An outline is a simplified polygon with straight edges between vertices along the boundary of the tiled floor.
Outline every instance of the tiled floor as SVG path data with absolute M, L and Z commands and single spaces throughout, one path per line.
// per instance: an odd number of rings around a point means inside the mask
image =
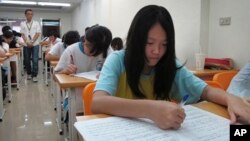
M 4 107 L 6 110 L 3 120 L 0 124 L 0 141 L 63 141 L 63 135 L 59 135 L 56 123 L 56 113 L 53 106 L 53 98 L 49 91 L 51 89 L 44 84 L 43 75 L 41 71 L 38 77 L 39 82 L 34 84 L 32 80 L 27 80 L 23 77 L 19 91 L 13 88 L 12 90 L 13 94 L 13 98 L 11 103 L 4 102 Z

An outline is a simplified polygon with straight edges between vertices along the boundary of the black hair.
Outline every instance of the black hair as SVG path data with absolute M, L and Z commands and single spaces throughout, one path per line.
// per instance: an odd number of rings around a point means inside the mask
M 111 42 L 111 47 L 112 47 L 116 50 L 121 50 L 123 47 L 123 42 L 121 38 L 117 37 L 113 38 L 113 40 Z
M 0 35 L 0 46 L 4 45 L 2 43 L 4 42 L 4 38 L 3 40 L 2 35 Z
M 79 31 L 68 31 L 68 32 L 64 34 L 64 44 L 67 45 L 67 46 L 77 42 L 79 42 L 80 36 L 78 32 Z
M 5 42 L 4 39 L 5 38 L 10 39 L 8 38 L 13 38 L 14 40 L 14 35 L 12 31 L 13 30 L 7 30 L 3 32 L 3 35 L 1 35 L 0 40 L 0 44 L 2 47 L 2 43 Z M 11 44 L 13 41 L 12 39 Z M 9 46 L 11 47 L 10 44 Z
M 14 36 L 13 32 L 11 31 L 13 30 L 7 30 L 3 32 L 3 37 L 8 38 L 13 38 Z
M 12 30 L 12 31 L 15 37 L 16 36 L 21 37 L 21 33 L 17 32 L 16 31 L 11 29 L 11 27 L 6 25 L 7 26 L 2 27 L 2 33 L 3 33 L 8 30 Z
M 57 32 L 53 30 L 48 33 L 48 37 L 52 36 L 56 37 L 60 37 L 59 36 L 58 32 Z
M 85 34 L 87 32 L 90 27 L 86 27 L 85 30 Z
M 126 44 L 125 57 L 124 59 L 127 78 L 128 83 L 132 91 L 134 96 L 138 98 L 146 98 L 139 88 L 139 83 L 140 77 L 144 67 L 145 63 L 147 60 L 145 53 L 145 47 L 147 42 L 148 34 L 149 30 L 157 23 L 159 23 L 165 31 L 167 36 L 167 50 L 159 61 L 154 68 L 154 73 L 153 92 L 156 99 L 166 100 L 169 99 L 169 94 L 178 68 L 176 66 L 175 43 L 175 34 L 173 22 L 170 13 L 163 7 L 154 5 L 150 5 L 144 7 L 140 10 L 138 12 L 135 16 L 128 32 L 127 40 Z
M 11 27 L 6 25 L 7 26 L 2 27 L 2 33 L 3 33 L 8 30 L 11 30 Z
M 105 57 L 106 59 L 109 46 L 112 39 L 112 35 L 111 31 L 107 28 L 103 26 L 95 25 L 91 27 L 87 30 L 87 31 L 85 35 L 85 39 L 91 43 L 92 45 L 92 47 L 90 53 L 94 55 L 92 56 L 97 56 L 102 53 L 104 59 Z
M 33 12 L 33 10 L 31 9 L 26 9 L 25 12 L 25 14 L 28 14 L 26 13 L 30 11 Z

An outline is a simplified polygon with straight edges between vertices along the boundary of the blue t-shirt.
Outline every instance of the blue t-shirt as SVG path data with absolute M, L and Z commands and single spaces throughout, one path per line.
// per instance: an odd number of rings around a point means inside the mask
M 105 62 L 103 67 L 99 78 L 96 84 L 95 90 L 101 90 L 106 91 L 109 95 L 121 97 L 125 98 L 134 99 L 132 92 L 127 82 L 125 68 L 124 64 L 124 60 L 125 50 L 120 50 L 122 51 L 117 51 L 108 56 Z M 188 94 L 189 96 L 187 103 L 193 103 L 198 101 L 204 89 L 208 85 L 203 81 L 194 75 L 190 71 L 185 68 L 187 67 L 182 67 L 178 69 L 175 77 L 174 82 L 169 95 L 171 99 L 175 101 L 180 102 L 183 97 Z M 155 99 L 153 92 L 153 85 L 154 71 L 149 75 L 141 75 L 140 80 L 140 89 L 145 95 L 147 99 Z M 177 66 L 181 66 L 181 65 L 177 60 Z

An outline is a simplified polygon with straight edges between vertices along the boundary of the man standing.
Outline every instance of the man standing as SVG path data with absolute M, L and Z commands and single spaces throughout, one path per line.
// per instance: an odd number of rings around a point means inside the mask
M 26 21 L 23 21 L 21 24 L 21 31 L 22 37 L 25 43 L 24 52 L 24 57 L 25 65 L 27 73 L 27 78 L 29 81 L 32 77 L 33 78 L 33 82 L 37 82 L 38 81 L 37 77 L 38 71 L 38 64 L 39 46 L 39 38 L 41 31 L 41 29 L 39 23 L 36 21 L 32 20 L 33 15 L 33 11 L 30 9 L 26 9 L 25 12 Z M 32 68 L 31 65 L 30 61 L 32 55 Z

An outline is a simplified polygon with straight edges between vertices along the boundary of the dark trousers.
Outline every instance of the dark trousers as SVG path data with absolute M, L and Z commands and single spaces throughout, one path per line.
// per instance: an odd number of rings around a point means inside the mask
M 39 45 L 35 46 L 31 47 L 33 48 L 24 47 L 24 59 L 26 70 L 28 75 L 32 75 L 32 77 L 36 77 L 38 73 L 38 67 L 39 51 Z M 31 65 L 31 60 L 32 62 L 32 68 Z M 31 59 L 32 56 L 32 61 Z

